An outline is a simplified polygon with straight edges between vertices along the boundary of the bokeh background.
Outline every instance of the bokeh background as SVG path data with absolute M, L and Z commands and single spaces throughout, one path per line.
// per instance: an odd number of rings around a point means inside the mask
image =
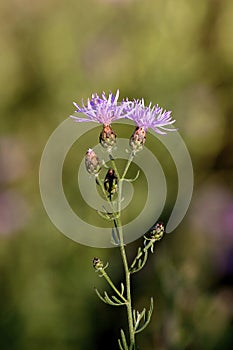
M 151 256 L 149 263 L 133 280 L 135 304 L 140 308 L 147 305 L 152 294 L 155 299 L 155 309 L 151 324 L 138 339 L 139 349 L 174 350 L 229 350 L 233 341 L 232 323 L 233 305 L 232 275 L 233 271 L 233 198 L 232 192 L 233 64 L 233 39 L 232 34 L 233 4 L 231 0 L 89 0 L 39 0 L 7 0 L 0 3 L 0 349 L 5 350 L 30 350 L 49 349 L 64 350 L 117 349 L 116 341 L 120 328 L 125 326 L 125 311 L 102 304 L 92 290 L 95 285 L 101 290 L 106 287 L 104 281 L 93 272 L 92 256 L 100 256 L 103 260 L 111 262 L 111 273 L 116 282 L 120 281 L 122 271 L 119 265 L 119 252 L 115 249 L 98 249 L 82 246 L 68 239 L 55 228 L 47 216 L 40 199 L 38 174 L 40 158 L 44 147 L 51 133 L 73 110 L 72 101 L 79 102 L 92 93 L 120 89 L 121 97 L 144 97 L 147 104 L 151 101 L 171 110 L 192 157 L 194 169 L 195 183 L 193 198 L 188 212 L 180 226 L 158 244 L 155 255 Z M 75 202 L 74 180 L 76 173 L 71 160 L 67 167 L 65 181 L 67 191 Z M 129 255 L 133 256 L 139 241 L 128 246 Z M 170 200 L 163 216 L 169 218 Z M 175 180 L 171 184 L 171 190 L 175 193 L 177 184 Z

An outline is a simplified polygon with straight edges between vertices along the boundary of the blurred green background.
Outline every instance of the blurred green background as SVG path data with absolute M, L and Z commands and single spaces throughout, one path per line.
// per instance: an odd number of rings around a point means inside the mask
M 232 36 L 233 0 L 89 0 L 83 1 L 37 0 L 9 0 L 0 3 L 0 275 L 0 350 L 28 350 L 51 349 L 62 350 L 117 349 L 116 341 L 120 328 L 125 326 L 125 310 L 101 304 L 92 289 L 96 285 L 101 291 L 107 286 L 93 271 L 92 258 L 97 255 L 110 263 L 110 271 L 116 282 L 120 281 L 122 271 L 119 265 L 119 252 L 115 249 L 97 249 L 79 245 L 62 235 L 51 223 L 43 207 L 39 193 L 38 176 L 40 157 L 51 132 L 73 111 L 72 101 L 80 102 L 92 93 L 120 89 L 121 98 L 145 98 L 146 103 L 154 102 L 173 112 L 177 126 L 189 149 L 193 161 L 195 180 L 194 195 L 188 212 L 180 226 L 158 244 L 156 254 L 150 257 L 149 265 L 133 279 L 135 305 L 140 308 L 147 305 L 152 294 L 156 300 L 152 321 L 146 331 L 139 336 L 138 345 L 141 350 L 209 350 L 229 350 L 233 341 L 232 328 L 233 302 L 232 276 L 233 272 L 233 197 L 232 193 L 233 63 L 233 40 Z M 70 161 L 67 167 L 65 186 L 68 192 L 73 194 L 75 170 Z M 139 241 L 128 246 L 129 255 L 133 256 Z M 171 191 L 176 192 L 177 181 L 171 180 Z M 169 208 L 163 216 L 169 218 Z

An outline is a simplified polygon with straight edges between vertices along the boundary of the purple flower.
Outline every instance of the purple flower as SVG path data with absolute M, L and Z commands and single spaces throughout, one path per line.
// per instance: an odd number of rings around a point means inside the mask
M 129 102 L 126 106 L 126 111 L 127 113 L 126 117 L 134 121 L 138 128 L 143 128 L 145 132 L 149 128 L 153 129 L 156 132 L 160 134 L 166 134 L 166 131 L 176 131 L 176 129 L 170 128 L 165 127 L 172 124 L 176 121 L 171 118 L 171 111 L 167 111 L 156 105 L 152 107 L 150 102 L 149 106 L 144 106 L 144 99 L 140 100 L 136 100 L 133 102 Z M 130 114 L 130 108 L 132 112 Z
M 110 92 L 108 98 L 103 91 L 101 98 L 96 94 L 92 94 L 92 98 L 87 100 L 86 106 L 82 100 L 82 106 L 80 106 L 74 102 L 74 106 L 78 109 L 74 112 L 76 112 L 85 114 L 86 118 L 74 116 L 73 115 L 69 116 L 77 122 L 87 122 L 91 121 L 99 123 L 105 125 L 110 125 L 112 122 L 125 116 L 125 108 L 124 110 L 125 104 L 123 103 L 119 103 L 117 102 L 119 95 L 119 91 L 118 89 L 115 96 Z

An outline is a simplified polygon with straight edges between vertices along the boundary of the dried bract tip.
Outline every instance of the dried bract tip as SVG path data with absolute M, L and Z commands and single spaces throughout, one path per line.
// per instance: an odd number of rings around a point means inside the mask
M 116 135 L 113 130 L 111 126 L 112 125 L 104 124 L 101 132 L 99 137 L 99 141 L 103 147 L 108 149 L 111 150 L 111 149 L 116 143 Z
M 135 153 L 141 150 L 142 150 L 146 140 L 146 132 L 144 128 L 142 127 L 136 127 L 136 128 L 133 134 L 130 139 L 129 144 L 133 152 Z
M 93 260 L 93 267 L 97 270 L 99 270 L 103 268 L 103 263 L 98 257 L 94 257 Z
M 163 236 L 165 232 L 165 227 L 163 223 L 161 222 L 158 223 L 152 228 L 150 232 L 151 238 L 155 239 L 156 241 L 160 240 Z
M 101 168 L 101 162 L 97 155 L 96 154 L 92 149 L 89 149 L 86 153 L 85 159 L 85 163 L 87 171 L 91 174 L 93 175 L 97 175 L 99 172 Z
M 114 169 L 110 168 L 107 173 L 104 182 L 104 186 L 105 190 L 109 193 L 110 199 L 111 197 L 111 196 L 117 192 L 118 183 L 118 179 L 115 173 Z

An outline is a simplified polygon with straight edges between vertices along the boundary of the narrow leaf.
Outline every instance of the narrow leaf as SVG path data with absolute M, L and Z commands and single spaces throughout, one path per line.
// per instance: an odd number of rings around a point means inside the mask
M 135 334 L 140 332 L 144 330 L 146 328 L 150 321 L 152 315 L 153 309 L 153 298 L 151 298 L 151 301 L 150 308 L 147 314 L 147 318 L 144 323 L 139 329 L 135 330 Z
M 121 294 L 123 297 L 124 291 L 124 285 L 121 281 Z
M 108 221 L 112 221 L 113 219 L 108 213 L 104 213 L 98 210 L 97 211 L 97 212 L 101 218 L 102 217 L 104 220 Z
M 134 308 L 133 313 L 133 317 L 134 325 L 136 325 L 137 319 L 136 315 L 136 311 Z
M 117 301 L 117 303 L 112 301 L 108 295 L 107 292 L 104 292 L 104 297 L 106 301 L 109 305 L 116 306 L 120 306 L 121 304 L 120 305 Z
M 121 328 L 121 337 L 123 345 L 125 350 L 128 350 L 128 347 L 125 335 L 123 330 Z
M 121 350 L 125 350 L 122 345 L 121 342 L 120 338 L 119 340 L 118 338 L 118 342 L 119 348 Z
M 114 228 L 112 228 L 112 242 L 113 244 L 118 246 L 120 245 L 120 241 L 118 233 L 116 232 Z
M 140 171 L 138 171 L 135 177 L 131 179 L 124 179 L 124 181 L 129 182 L 134 182 L 136 179 L 137 181 L 137 179 L 139 176 Z
M 105 299 L 96 288 L 95 291 L 97 295 L 100 299 L 102 301 L 105 303 L 107 303 Z
M 117 298 L 117 297 L 113 295 L 112 298 L 112 299 L 118 303 L 120 305 L 125 305 L 125 302 L 123 302 Z

